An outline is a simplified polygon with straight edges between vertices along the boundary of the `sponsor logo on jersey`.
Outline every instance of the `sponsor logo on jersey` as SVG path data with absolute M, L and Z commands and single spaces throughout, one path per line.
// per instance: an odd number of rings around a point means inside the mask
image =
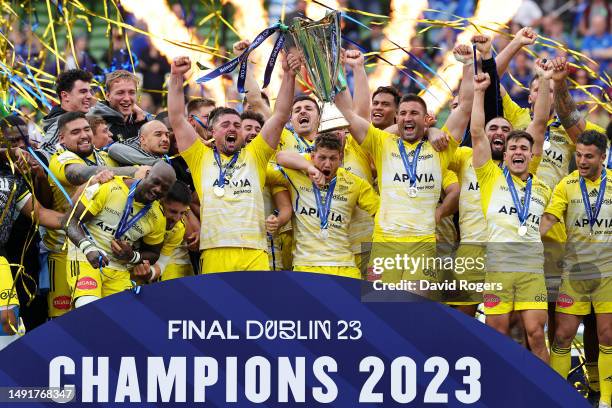
M 497 295 L 493 294 L 484 294 L 484 303 L 485 307 L 487 307 L 491 308 L 496 306 L 501 303 L 500 299 Z
M 570 296 L 569 295 L 564 293 L 560 293 L 558 298 L 557 301 L 557 306 L 561 307 L 562 308 L 566 308 L 572 306 L 574 303 L 574 299 Z
M 76 286 L 78 289 L 85 290 L 92 290 L 97 288 L 98 286 L 96 280 L 90 277 L 83 277 L 85 278 L 80 278 L 77 282 Z
M 53 307 L 57 309 L 66 310 L 70 309 L 71 301 L 71 297 L 69 296 L 58 296 L 53 298 Z
M 0 301 L 5 301 L 9 299 L 17 299 L 17 295 L 16 291 L 11 291 L 11 289 L 6 289 L 1 292 L 0 293 Z

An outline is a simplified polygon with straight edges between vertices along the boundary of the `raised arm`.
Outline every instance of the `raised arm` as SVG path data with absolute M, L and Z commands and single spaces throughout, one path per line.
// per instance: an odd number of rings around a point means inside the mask
M 534 66 L 536 75 L 538 79 L 538 96 L 534 105 L 534 117 L 530 124 L 526 130 L 534 139 L 534 145 L 532 151 L 533 155 L 541 156 L 543 152 L 543 144 L 548 120 L 550 116 L 551 103 L 550 98 L 550 81 L 553 71 L 551 62 L 544 63 L 542 59 L 537 59 Z
M 497 55 L 496 59 L 497 71 L 500 78 L 506 71 L 511 61 L 514 57 L 522 48 L 522 47 L 534 44 L 537 38 L 537 35 L 531 27 L 525 27 L 518 31 L 512 41 Z
M 189 123 L 185 115 L 185 103 L 183 91 L 183 87 L 184 75 L 191 69 L 191 62 L 189 57 L 176 57 L 171 65 L 171 74 L 168 83 L 168 111 L 169 121 L 174 133 L 179 153 L 187 150 L 198 138 L 196 131 Z
M 476 168 L 483 166 L 487 161 L 491 159 L 491 152 L 490 145 L 485 133 L 484 95 L 487 88 L 490 84 L 490 79 L 488 74 L 484 73 L 480 73 L 474 76 L 474 93 L 473 106 L 471 116 L 471 126 L 470 131 L 472 136 L 473 150 L 473 166 Z
M 353 106 L 349 90 L 346 89 L 337 94 L 334 101 L 336 105 L 349 124 L 349 130 L 351 134 L 359 144 L 362 144 L 366 137 L 370 124 L 369 120 L 367 120 L 360 116 L 353 110 Z M 361 53 L 351 50 L 347 51 L 345 56 L 347 64 L 351 64 L 351 59 L 359 59 Z
M 66 228 L 66 233 L 68 237 L 85 255 L 93 268 L 98 269 L 99 267 L 108 265 L 109 261 L 105 254 L 101 250 L 96 247 L 95 243 L 88 239 L 81 226 L 80 220 L 85 223 L 92 219 L 93 215 L 87 211 L 83 203 L 79 202 Z
M 363 54 L 357 50 L 351 50 L 349 51 L 354 58 L 348 59 L 344 58 L 346 63 L 353 70 L 354 86 L 353 101 L 354 109 L 357 115 L 368 121 L 370 120 L 371 107 L 370 94 L 368 80 L 365 68 L 365 60 Z
M 283 128 L 289 119 L 291 114 L 291 109 L 294 93 L 296 72 L 300 69 L 301 63 L 299 57 L 290 53 L 282 58 L 283 76 L 277 99 L 274 106 L 274 112 L 266 122 L 261 130 L 261 134 L 264 139 L 271 148 L 276 149 L 278 145 Z
M 570 94 L 567 82 L 567 78 L 569 74 L 569 64 L 565 57 L 558 57 L 551 61 L 554 71 L 552 75 L 554 91 L 554 107 L 557 115 L 562 125 L 565 129 L 568 135 L 575 145 L 579 136 L 586 128 L 586 120 L 578 110 L 576 103 Z
M 273 113 L 262 97 L 262 92 L 253 74 L 253 69 L 247 69 L 245 79 L 246 100 L 251 106 L 253 111 L 262 114 L 265 120 L 268 120 Z M 233 53 L 237 56 L 242 54 L 250 45 L 250 41 L 246 40 L 236 42 L 233 46 Z
M 464 134 L 469 122 L 474 93 L 473 88 L 473 82 L 471 78 L 473 67 L 473 56 L 472 49 L 466 45 L 458 45 L 452 50 L 456 60 L 463 64 L 463 79 L 460 86 L 459 93 L 459 103 L 456 109 L 453 110 L 446 121 L 446 126 L 451 136 L 459 143 L 463 140 Z

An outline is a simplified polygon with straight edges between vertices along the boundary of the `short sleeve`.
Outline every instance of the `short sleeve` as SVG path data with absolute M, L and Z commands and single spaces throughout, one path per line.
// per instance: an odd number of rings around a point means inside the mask
M 365 211 L 372 216 L 376 214 L 379 208 L 380 202 L 380 198 L 368 182 L 356 176 L 354 176 L 359 183 L 359 195 L 357 204 L 361 209 Z
M 443 152 L 439 152 L 441 165 L 442 169 L 447 169 L 450 165 L 453 160 L 458 147 L 459 147 L 459 143 L 451 136 L 448 129 L 445 124 L 441 129 L 444 132 L 449 135 L 449 144 L 447 148 Z
M 507 92 L 502 99 L 502 103 L 504 112 L 504 116 L 512 125 L 514 129 L 521 129 L 523 130 L 527 128 L 531 122 L 531 118 L 528 108 L 522 108 L 514 102 Z
M 88 190 L 93 192 L 90 194 L 87 192 L 82 194 L 80 202 L 84 205 L 87 211 L 88 212 L 95 216 L 95 215 L 99 214 L 104 207 L 109 197 L 112 185 L 117 184 L 113 181 L 99 185 L 95 191 Z
M 443 190 L 445 190 L 450 186 L 459 182 L 457 175 L 454 171 L 447 169 L 443 169 L 443 179 L 442 184 Z
M 275 150 L 269 146 L 267 142 L 263 138 L 259 133 L 245 148 L 255 158 L 260 173 L 265 173 L 265 170 L 270 160 L 274 154 Z
M 165 234 L 166 226 L 166 220 L 158 204 L 156 211 L 158 216 L 155 219 L 152 230 L 148 234 L 143 237 L 143 242 L 148 245 L 157 245 L 163 243 Z
M 383 142 L 384 137 L 390 134 L 374 127 L 374 125 L 370 124 L 365 138 L 361 146 L 365 151 L 372 155 L 374 160 L 377 165 L 381 162 L 381 149 Z
M 565 177 L 560 183 L 558 183 L 553 192 L 552 197 L 545 211 L 545 212 L 553 215 L 560 220 L 564 219 L 568 205 L 568 201 L 566 185 L 567 185 Z
M 70 164 L 84 164 L 84 161 L 78 156 L 74 153 L 67 150 L 59 152 L 52 156 L 49 163 L 49 169 L 58 180 L 58 181 L 64 185 L 68 185 L 72 184 L 66 179 L 65 171 L 66 167 Z
M 202 197 L 202 190 L 201 192 L 202 182 L 201 178 L 203 162 L 205 153 L 209 149 L 203 142 L 198 139 L 185 151 L 181 152 L 181 156 L 184 160 L 190 170 L 194 185 L 199 196 Z
M 183 221 L 181 219 L 176 225 L 169 233 L 167 237 L 165 237 L 162 249 L 161 250 L 160 255 L 171 256 L 173 252 L 182 242 L 184 237 L 185 231 L 185 226 Z

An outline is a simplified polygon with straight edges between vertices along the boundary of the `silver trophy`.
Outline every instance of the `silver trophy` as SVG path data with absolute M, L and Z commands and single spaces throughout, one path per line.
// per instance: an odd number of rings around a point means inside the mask
M 317 98 L 322 102 L 319 132 L 323 132 L 348 127 L 348 123 L 333 102 L 336 93 L 346 86 L 340 66 L 341 37 L 340 22 L 340 14 L 337 10 L 328 14 L 322 19 L 315 22 L 300 18 L 294 20 L 289 30 L 296 46 L 303 56 L 303 61 L 308 74 L 308 79 L 302 78 L 306 83 L 310 83 Z

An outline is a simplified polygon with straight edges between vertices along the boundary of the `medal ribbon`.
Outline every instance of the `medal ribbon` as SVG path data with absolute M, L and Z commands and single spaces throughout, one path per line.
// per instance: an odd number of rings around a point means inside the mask
M 417 146 L 414 151 L 414 155 L 411 161 L 408 158 L 403 141 L 400 137 L 398 140 L 398 149 L 404 165 L 404 167 L 410 179 L 410 187 L 414 187 L 416 185 L 417 171 L 418 158 L 424 141 L 419 142 Z
M 197 83 L 201 83 L 206 82 L 219 76 L 234 71 L 239 64 L 240 67 L 237 84 L 240 94 L 245 92 L 244 86 L 248 64 L 248 57 L 251 52 L 265 41 L 269 37 L 280 30 L 280 38 L 284 37 L 284 32 L 286 32 L 288 27 L 279 22 L 261 32 L 257 36 L 245 51 L 239 56 L 229 61 L 196 80 Z M 266 68 L 265 77 L 269 80 L 277 57 L 285 41 L 278 38 L 274 47 Z
M 300 194 L 299 189 L 297 189 L 297 188 L 288 175 L 281 166 L 277 165 L 276 168 L 288 181 L 296 193 L 295 210 L 297 213 L 299 204 Z
M 151 203 L 147 204 L 136 214 L 130 219 L 130 215 L 132 211 L 135 192 L 136 187 L 137 187 L 141 180 L 136 180 L 130 188 L 125 206 L 123 212 L 122 216 L 119 223 L 115 234 L 115 238 L 118 239 L 122 236 L 143 217 L 145 216 L 148 211 L 151 207 Z
M 329 220 L 328 220 L 331 209 L 333 194 L 336 184 L 336 178 L 334 177 L 329 184 L 328 190 L 324 200 L 322 199 L 321 192 L 317 185 L 312 182 L 313 190 L 317 207 L 317 212 L 320 220 L 321 230 L 328 228 Z
M 589 221 L 590 229 L 592 233 L 593 227 L 596 222 L 602 206 L 605 194 L 607 179 L 607 172 L 605 167 L 602 170 L 600 186 L 594 207 L 594 211 L 591 205 L 588 193 L 585 179 L 583 177 L 579 177 L 579 182 L 586 214 Z
M 550 143 L 550 129 L 551 127 L 558 128 L 561 124 L 555 115 L 555 120 L 551 124 L 547 126 L 544 138 L 544 141 L 546 141 Z
M 511 175 L 507 167 L 504 170 L 504 175 L 506 179 L 508 187 L 510 191 L 512 198 L 514 204 L 517 210 L 517 215 L 519 219 L 521 226 L 525 225 L 529 212 L 530 202 L 531 198 L 532 182 L 532 178 L 530 174 L 526 182 L 524 201 L 524 205 L 521 205 L 515 185 Z
M 608 169 L 612 169 L 612 142 L 608 151 L 608 158 L 607 167 Z
M 297 143 L 299 153 L 310 153 L 313 151 L 313 147 L 310 145 L 300 136 L 299 136 L 294 130 L 293 135 Z
M 235 152 L 230 160 L 225 167 L 222 164 L 221 158 L 219 153 L 216 147 L 214 147 L 213 150 L 214 157 L 216 162 L 219 167 L 218 187 L 223 189 L 225 185 L 225 175 L 228 169 L 234 166 L 238 158 L 240 151 Z

